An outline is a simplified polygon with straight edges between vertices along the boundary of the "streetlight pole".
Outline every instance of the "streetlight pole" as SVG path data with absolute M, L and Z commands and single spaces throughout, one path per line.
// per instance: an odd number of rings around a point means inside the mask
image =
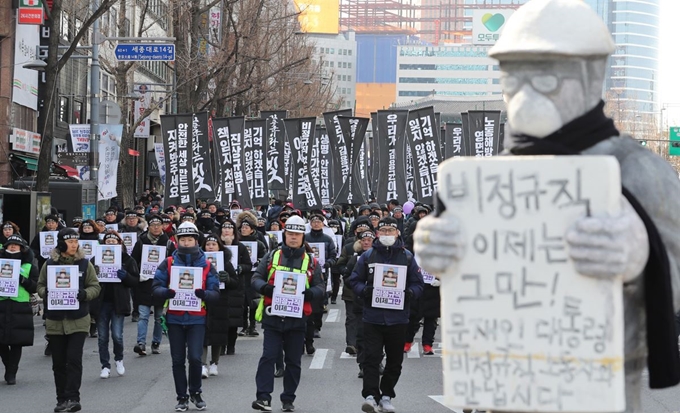
M 90 78 L 91 83 L 90 121 L 90 179 L 95 182 L 96 187 L 98 184 L 98 178 L 99 160 L 98 156 L 99 138 L 100 94 L 100 75 L 99 52 L 99 46 L 93 37 L 99 33 L 99 17 L 92 24 L 93 39 L 92 44 L 92 56 Z M 97 11 L 99 7 L 99 0 L 93 0 L 91 4 L 93 13 Z M 97 197 L 99 192 L 97 189 Z

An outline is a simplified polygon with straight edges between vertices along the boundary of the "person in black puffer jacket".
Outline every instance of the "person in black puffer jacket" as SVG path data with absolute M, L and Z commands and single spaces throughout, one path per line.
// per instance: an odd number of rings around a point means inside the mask
M 78 228 L 80 240 L 95 241 L 99 242 L 99 228 L 93 220 L 84 220 Z M 95 300 L 90 303 L 89 310 L 91 319 L 90 330 L 89 334 L 91 338 L 97 338 L 97 320 L 99 316 L 100 309 L 99 300 Z M 90 252 L 94 255 L 94 250 Z M 82 249 L 86 252 L 85 248 Z
M 100 313 L 97 321 L 99 356 L 102 368 L 100 376 L 103 379 L 109 378 L 111 368 L 109 350 L 109 331 L 113 342 L 114 356 L 117 372 L 120 377 L 125 374 L 123 359 L 124 346 L 123 339 L 123 328 L 124 318 L 132 313 L 130 289 L 136 287 L 139 282 L 139 271 L 135 260 L 127 254 L 121 237 L 117 231 L 110 230 L 103 236 L 102 245 L 121 245 L 122 267 L 117 270 L 115 274 L 119 282 L 100 282 L 101 290 L 98 300 L 100 301 Z M 98 278 L 103 279 L 100 275 L 101 268 L 95 266 Z M 90 261 L 94 264 L 95 258 Z
M 207 235 L 203 247 L 204 252 L 223 252 L 223 270 L 217 272 L 220 280 L 220 297 L 217 302 L 207 304 L 207 314 L 206 333 L 203 346 L 202 364 L 203 364 L 202 374 L 204 378 L 218 375 L 218 366 L 222 348 L 227 346 L 227 354 L 234 354 L 234 347 L 238 326 L 242 324 L 242 306 L 244 294 L 242 276 L 235 270 L 231 261 L 232 257 L 232 252 L 224 246 L 216 235 Z M 207 363 L 208 347 L 211 346 L 211 358 L 209 368 Z M 229 339 L 234 340 L 231 344 Z
M 33 263 L 34 255 L 19 233 L 8 237 L 4 242 L 3 247 L 0 251 L 0 258 L 21 261 L 18 293 L 17 297 L 0 297 L 0 356 L 5 367 L 4 379 L 8 385 L 14 385 L 22 352 L 23 346 L 32 346 L 34 337 L 33 314 L 30 298 L 31 294 L 36 292 L 39 273 L 37 268 Z
M 249 211 L 243 211 L 238 215 L 236 223 L 236 228 L 240 234 L 240 242 L 255 242 L 257 245 L 257 260 L 253 267 L 257 268 L 257 264 L 267 252 L 267 247 L 259 238 L 256 230 L 257 224 L 257 219 L 255 215 Z M 253 271 L 244 272 L 245 304 L 243 315 L 244 327 L 247 327 L 244 335 L 251 337 L 259 336 L 256 327 L 255 315 L 256 305 L 260 296 L 256 291 L 248 287 L 251 283 Z

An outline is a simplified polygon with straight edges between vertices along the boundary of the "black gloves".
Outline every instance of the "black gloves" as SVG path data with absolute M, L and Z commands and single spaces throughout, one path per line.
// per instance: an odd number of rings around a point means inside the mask
M 362 293 L 362 297 L 364 300 L 365 304 L 370 305 L 371 305 L 373 292 L 374 288 L 372 285 L 366 285 L 363 290 Z
M 324 266 L 323 264 L 323 269 L 327 269 L 331 268 L 333 264 L 332 263 L 331 261 L 325 261 Z
M 273 294 L 274 290 L 274 286 L 271 284 L 267 283 L 260 289 L 260 293 L 265 296 L 271 298 Z
M 116 274 L 118 278 L 122 281 L 127 275 L 127 272 L 123 269 L 119 269 Z
M 239 275 L 242 273 L 242 269 L 241 265 L 237 265 L 236 269 L 234 270 L 236 270 L 236 274 Z
M 195 289 L 195 295 L 200 299 L 205 299 L 205 294 L 206 296 L 205 290 L 201 289 Z
M 84 289 L 80 289 L 77 295 L 77 299 L 80 301 L 85 301 L 87 298 L 87 294 L 85 290 Z
M 221 283 L 222 282 L 227 282 L 229 277 L 229 274 L 225 271 L 219 271 L 218 273 L 218 277 Z
M 313 293 L 311 289 L 307 289 L 303 291 L 304 301 L 307 302 L 311 301 L 313 298 Z
M 404 291 L 405 295 L 405 299 L 406 301 L 410 301 L 413 297 L 413 291 L 411 289 L 407 289 Z
M 31 282 L 29 278 L 22 276 L 20 276 L 19 279 L 19 284 L 26 289 L 30 286 Z
M 171 289 L 168 289 L 166 295 L 168 299 L 170 299 L 174 298 L 176 294 L 175 290 Z

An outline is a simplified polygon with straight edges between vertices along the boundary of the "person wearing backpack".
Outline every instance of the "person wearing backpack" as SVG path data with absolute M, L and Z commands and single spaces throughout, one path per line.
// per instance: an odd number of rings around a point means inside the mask
M 325 286 L 321 274 L 321 268 L 315 258 L 305 250 L 305 222 L 300 216 L 292 216 L 286 222 L 283 234 L 283 245 L 263 257 L 253 275 L 251 283 L 252 289 L 263 295 L 256 313 L 256 320 L 261 320 L 264 332 L 263 351 L 256 374 L 256 399 L 252 404 L 253 409 L 263 411 L 271 411 L 271 394 L 274 388 L 275 363 L 282 350 L 285 354 L 284 389 L 280 396 L 283 412 L 294 412 L 295 393 L 300 380 L 301 370 L 301 363 L 307 320 L 312 311 L 311 304 L 313 300 L 322 298 L 325 293 Z M 275 280 L 285 272 L 291 272 L 305 274 L 306 278 L 304 293 L 303 313 L 301 318 L 270 315 Z
M 360 256 L 349 279 L 349 284 L 355 294 L 357 300 L 363 300 L 363 306 L 364 370 L 362 397 L 363 397 L 362 411 L 369 413 L 383 412 L 388 413 L 396 411 L 391 401 L 396 395 L 394 390 L 401 373 L 406 332 L 409 321 L 409 312 L 410 302 L 419 298 L 422 293 L 424 284 L 422 274 L 411 252 L 406 249 L 400 235 L 397 221 L 392 217 L 385 217 L 378 222 L 378 237 L 373 243 L 373 247 Z M 374 276 L 383 278 L 383 285 L 387 285 L 383 274 L 375 274 L 377 264 L 388 264 L 397 269 L 405 267 L 406 274 L 403 309 L 379 308 L 373 306 Z M 382 379 L 380 377 L 379 368 L 384 351 L 386 362 Z

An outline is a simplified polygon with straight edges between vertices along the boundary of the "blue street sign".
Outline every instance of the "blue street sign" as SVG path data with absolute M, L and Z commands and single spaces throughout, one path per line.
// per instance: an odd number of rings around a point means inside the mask
M 122 61 L 175 61 L 175 44 L 118 44 L 115 49 L 115 55 L 117 60 Z

